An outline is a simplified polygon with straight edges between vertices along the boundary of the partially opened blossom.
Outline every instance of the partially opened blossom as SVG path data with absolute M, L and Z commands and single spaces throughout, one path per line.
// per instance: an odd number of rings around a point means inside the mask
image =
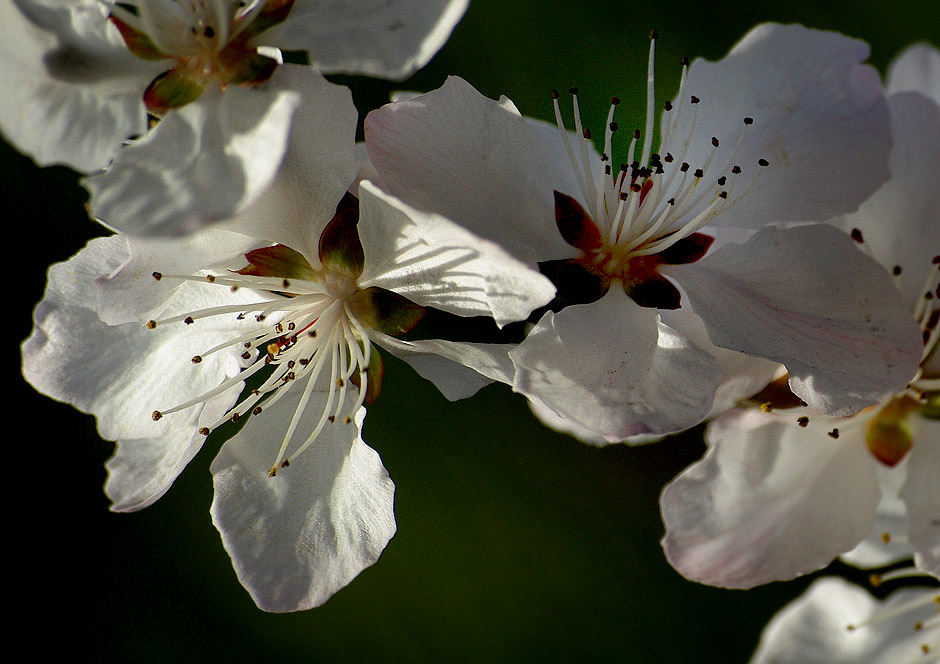
M 697 61 L 683 69 L 679 92 L 660 115 L 660 145 L 653 149 L 658 109 L 654 108 L 653 47 L 650 52 L 648 104 L 644 130 L 633 133 L 626 156 L 613 157 L 618 99 L 612 101 L 600 155 L 580 117 L 577 90 L 572 89 L 575 134 L 566 131 L 558 92 L 553 93 L 557 127 L 524 118 L 508 99 L 487 100 L 462 79 L 452 78 L 439 90 L 371 112 L 365 126 L 370 158 L 387 189 L 416 207 L 435 211 L 504 246 L 521 260 L 537 265 L 558 287 L 558 297 L 511 356 L 515 367 L 514 389 L 563 418 L 585 439 L 610 442 L 665 434 L 697 424 L 712 412 L 728 352 L 767 360 L 756 369 L 764 383 L 778 362 L 786 365 L 793 390 L 808 403 L 831 415 L 855 412 L 905 387 L 915 372 L 921 349 L 918 330 L 895 297 L 889 277 L 844 234 L 829 226 L 774 227 L 774 223 L 820 220 L 855 210 L 886 178 L 890 139 L 886 104 L 876 72 L 865 64 L 867 45 L 836 34 L 768 23 L 753 30 L 720 62 Z M 737 390 L 757 386 L 747 379 Z
M 303 0 L 137 0 L 117 3 L 110 0 L 16 0 L 0 5 L 0 83 L 5 91 L 0 101 L 0 130 L 11 142 L 42 165 L 60 163 L 90 174 L 110 165 L 108 172 L 87 180 L 93 214 L 113 227 L 136 233 L 180 234 L 229 217 L 252 204 L 272 181 L 286 150 L 293 123 L 313 123 L 324 136 L 312 148 L 329 157 L 338 125 L 357 120 L 347 89 L 325 82 L 322 73 L 343 72 L 402 78 L 424 64 L 444 42 L 466 7 L 466 0 L 406 0 L 382 4 L 371 1 L 320 3 Z M 306 52 L 312 66 L 283 64 L 281 48 Z M 148 119 L 161 121 L 150 130 Z
M 897 590 L 884 600 L 877 600 L 868 590 L 836 577 L 824 577 L 815 581 L 806 592 L 776 614 L 765 629 L 750 664 L 892 664 L 922 662 L 935 662 L 940 649 L 940 590 L 936 587 L 919 587 Z
M 407 360 L 450 398 L 466 397 L 493 380 L 512 380 L 506 346 L 427 340 L 406 341 L 395 337 L 416 327 L 429 305 L 457 315 L 494 317 L 498 324 L 521 319 L 553 297 L 552 284 L 496 246 L 435 215 L 414 210 L 367 182 L 359 183 L 357 199 L 347 194 L 329 217 L 301 216 L 311 193 L 302 183 L 307 171 L 281 173 L 273 192 L 243 215 L 182 239 L 155 239 L 120 235 L 94 240 L 75 257 L 50 269 L 47 293 L 35 311 L 35 331 L 23 345 L 23 374 L 39 391 L 96 415 L 101 436 L 118 442 L 105 487 L 114 511 L 133 511 L 148 506 L 163 495 L 212 431 L 234 422 L 242 427 L 223 444 L 211 468 L 216 489 L 211 513 L 240 579 L 261 609 L 293 612 L 319 605 L 377 559 L 395 531 L 392 482 L 379 457 L 360 437 L 366 406 L 379 396 L 383 376 L 382 348 Z
M 833 220 L 864 250 L 876 258 L 896 282 L 892 297 L 906 308 L 905 318 L 921 330 L 920 368 L 907 385 L 876 405 L 850 417 L 833 417 L 792 399 L 777 401 L 771 391 L 762 409 L 736 409 L 714 420 L 706 431 L 708 450 L 703 459 L 687 469 L 665 488 L 661 501 L 666 533 L 662 543 L 671 564 L 687 578 L 720 586 L 747 587 L 818 570 L 839 555 L 853 550 L 875 531 L 877 505 L 896 495 L 894 511 L 904 518 L 906 531 L 891 536 L 910 545 L 919 569 L 940 576 L 940 422 L 937 405 L 940 382 L 937 359 L 940 282 L 940 198 L 935 175 L 940 163 L 940 107 L 935 100 L 918 92 L 902 91 L 889 96 L 894 144 L 891 156 L 892 177 L 856 213 Z M 890 70 L 889 91 L 898 79 L 929 81 L 926 72 L 939 70 L 940 54 L 920 47 L 903 55 Z

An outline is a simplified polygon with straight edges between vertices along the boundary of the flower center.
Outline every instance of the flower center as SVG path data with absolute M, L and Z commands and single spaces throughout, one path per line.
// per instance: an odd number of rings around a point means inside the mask
M 229 84 L 254 85 L 269 79 L 278 63 L 276 59 L 260 54 L 251 41 L 260 33 L 285 19 L 290 11 L 294 0 L 145 0 L 133 5 L 117 4 L 112 7 L 110 19 L 119 30 L 130 51 L 144 60 L 174 60 L 172 68 L 155 79 L 144 94 L 144 101 L 151 112 L 159 114 L 197 99 L 210 82 L 214 81 L 223 89 Z
M 613 117 L 620 99 L 612 98 L 607 121 L 600 173 L 592 153 L 592 133 L 582 125 L 576 87 L 571 89 L 577 145 L 571 146 L 561 113 L 558 91 L 552 91 L 554 114 L 586 208 L 581 206 L 568 192 L 556 192 L 556 221 L 565 240 L 586 254 L 575 261 L 594 274 L 602 292 L 570 299 L 581 301 L 603 295 L 612 279 L 621 281 L 628 295 L 643 307 L 678 308 L 679 291 L 656 271 L 659 265 L 694 262 L 705 255 L 713 239 L 698 232 L 710 219 L 744 196 L 757 180 L 758 168 L 746 184 L 736 184 L 744 171 L 735 161 L 753 118 L 745 117 L 735 147 L 721 164 L 714 161 L 721 143 L 717 137 L 710 137 L 711 151 L 703 164 L 690 164 L 686 159 L 695 137 L 696 116 L 700 98 L 685 94 L 688 64 L 685 60 L 676 104 L 665 103 L 666 119 L 661 127 L 660 153 L 651 152 L 656 113 L 654 80 L 655 32 L 651 37 L 648 71 L 646 122 L 642 153 L 635 159 L 641 135 L 639 128 L 633 134 L 626 159 L 616 171 L 611 164 L 612 141 L 619 128 Z M 679 127 L 688 125 L 685 135 L 679 135 Z M 763 168 L 770 164 L 763 158 L 757 164 Z M 557 284 L 566 293 L 573 289 Z M 563 272 L 572 272 L 569 264 Z
M 321 234 L 319 245 L 320 268 L 313 268 L 301 254 L 283 245 L 272 245 L 246 253 L 248 266 L 235 272 L 209 274 L 204 276 L 152 274 L 158 283 L 170 279 L 206 282 L 235 291 L 246 287 L 259 295 L 256 302 L 222 305 L 146 323 L 148 328 L 174 323 L 193 325 L 202 318 L 233 314 L 250 329 L 191 358 L 192 363 L 199 366 L 207 355 L 237 347 L 244 363 L 240 372 L 202 395 L 168 409 L 153 411 L 154 421 L 202 403 L 242 383 L 254 386 L 218 420 L 198 430 L 204 436 L 228 421 L 237 422 L 249 415 L 258 415 L 282 398 L 294 385 L 305 385 L 269 474 L 272 478 L 309 447 L 327 426 L 349 424 L 363 403 L 372 403 L 379 393 L 383 371 L 381 356 L 370 341 L 370 330 L 397 336 L 413 328 L 424 315 L 424 308 L 390 291 L 377 287 L 361 288 L 358 282 L 365 262 L 357 231 L 358 202 L 348 194 L 338 206 L 336 215 Z M 322 413 L 310 432 L 297 432 L 302 414 L 318 402 Z M 358 393 L 351 406 L 346 402 L 351 383 Z

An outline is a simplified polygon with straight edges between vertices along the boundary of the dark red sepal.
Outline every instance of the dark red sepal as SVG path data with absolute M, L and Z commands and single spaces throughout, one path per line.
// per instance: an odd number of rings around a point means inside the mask
M 111 15 L 109 19 L 117 28 L 129 50 L 136 56 L 145 60 L 158 60 L 171 58 L 158 49 L 149 36 L 142 32 L 137 30 L 115 16 Z
M 573 198 L 556 190 L 554 194 L 556 225 L 564 240 L 569 244 L 586 252 L 600 248 L 602 244 L 601 234 L 597 226 L 580 204 Z
M 295 0 L 267 0 L 262 8 L 258 12 L 250 24 L 240 36 L 246 41 L 258 35 L 272 27 L 281 23 L 285 20 L 293 7 Z
M 693 233 L 677 242 L 658 254 L 663 264 L 684 264 L 696 262 L 703 257 L 714 242 L 714 237 L 701 233 Z
M 665 277 L 657 273 L 651 273 L 642 281 L 630 285 L 624 284 L 625 293 L 639 305 L 643 307 L 670 310 L 678 309 L 681 304 L 681 295 L 677 288 Z
M 364 265 L 364 252 L 358 233 L 359 206 L 357 197 L 347 192 L 338 205 L 334 217 L 322 232 L 319 241 L 319 257 L 322 264 L 327 269 L 349 275 L 355 279 L 361 275 Z
M 382 381 L 384 374 L 384 361 L 377 348 L 374 345 L 371 350 L 370 358 L 370 362 L 367 369 L 368 375 L 367 385 L 364 400 L 366 404 L 373 404 L 378 397 L 381 390 Z M 355 372 L 349 379 L 361 390 L 361 377 L 359 373 Z

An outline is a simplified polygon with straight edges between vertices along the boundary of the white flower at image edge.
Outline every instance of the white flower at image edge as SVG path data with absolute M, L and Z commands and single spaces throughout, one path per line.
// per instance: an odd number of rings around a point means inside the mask
M 421 67 L 443 44 L 466 8 L 466 0 L 407 0 L 322 3 L 311 0 L 202 0 L 184 3 L 167 0 L 113 3 L 108 0 L 10 0 L 0 4 L 0 86 L 0 130 L 7 139 L 41 165 L 64 164 L 86 174 L 110 166 L 108 172 L 85 182 L 92 193 L 91 212 L 114 228 L 139 234 L 179 235 L 227 218 L 249 206 L 270 185 L 286 149 L 293 122 L 313 122 L 324 135 L 310 148 L 324 154 L 323 171 L 330 168 L 330 141 L 343 117 L 357 118 L 345 88 L 326 83 L 323 73 L 355 73 L 399 79 Z M 280 48 L 309 51 L 312 67 L 282 63 Z M 148 112 L 162 121 L 148 131 Z
M 840 578 L 824 577 L 814 581 L 806 592 L 781 610 L 766 627 L 750 664 L 933 664 L 940 654 L 940 589 L 933 587 L 905 588 L 894 592 L 885 600 L 877 600 L 866 590 Z
M 890 163 L 893 175 L 857 212 L 834 220 L 859 247 L 880 262 L 896 283 L 891 297 L 904 307 L 903 318 L 920 328 L 920 366 L 908 384 L 878 404 L 850 417 L 834 417 L 797 403 L 775 403 L 772 396 L 759 408 L 737 408 L 715 419 L 706 430 L 707 454 L 668 484 L 660 498 L 666 532 L 662 545 L 671 564 L 688 579 L 719 586 L 748 587 L 813 572 L 867 541 L 883 538 L 909 546 L 919 570 L 940 576 L 940 355 L 937 351 L 940 336 L 940 191 L 935 182 L 940 156 L 940 53 L 929 47 L 917 45 L 898 58 L 889 71 L 888 86 L 894 144 Z M 890 503 L 897 517 L 892 524 L 876 517 L 879 503 Z M 860 550 L 855 559 L 872 558 Z
M 266 241 L 227 230 L 205 230 L 185 240 L 145 240 L 116 236 L 95 240 L 72 260 L 51 267 L 46 295 L 35 311 L 35 330 L 23 346 L 23 374 L 39 391 L 96 416 L 101 437 L 117 441 L 106 487 L 114 511 L 132 511 L 148 506 L 165 493 L 213 429 L 229 421 L 248 420 L 223 446 L 211 467 L 216 491 L 211 513 L 240 579 L 261 609 L 292 612 L 319 605 L 377 559 L 394 532 L 393 485 L 377 454 L 360 438 L 366 402 L 378 394 L 382 371 L 378 346 L 406 360 L 451 398 L 467 397 L 491 380 L 511 381 L 507 346 L 427 340 L 405 341 L 392 336 L 414 325 L 427 305 L 466 316 L 491 315 L 499 324 L 523 318 L 550 299 L 555 291 L 544 277 L 518 263 L 503 251 L 436 216 L 415 211 L 365 181 L 359 187 L 358 225 L 337 232 L 336 221 L 311 220 L 306 241 L 286 226 L 292 246 L 277 244 L 278 222 L 264 210 L 229 223 L 229 227 L 269 225 Z
M 887 108 L 876 70 L 864 64 L 869 47 L 847 36 L 768 23 L 754 29 L 720 62 L 698 60 L 683 69 L 679 92 L 660 115 L 658 152 L 647 142 L 656 132 L 652 46 L 645 131 L 635 131 L 621 165 L 614 158 L 617 98 L 611 106 L 600 155 L 580 117 L 578 92 L 573 89 L 575 133 L 565 131 L 558 93 L 553 92 L 556 125 L 525 119 L 508 99 L 489 100 L 460 78 L 451 78 L 439 90 L 371 112 L 365 122 L 367 151 L 384 187 L 415 207 L 434 211 L 504 246 L 521 260 L 539 267 L 558 286 L 559 298 L 511 355 L 516 371 L 513 388 L 563 420 L 584 439 L 595 443 L 648 438 L 688 428 L 710 415 L 717 401 L 734 403 L 727 386 L 732 378 L 740 399 L 767 383 L 779 362 L 788 367 L 791 387 L 805 401 L 830 414 L 852 414 L 905 387 L 921 355 L 918 331 L 894 296 L 890 279 L 844 235 L 828 226 L 773 227 L 775 223 L 822 220 L 855 210 L 888 176 L 886 158 L 890 143 Z M 742 353 L 754 359 L 754 375 L 737 376 Z

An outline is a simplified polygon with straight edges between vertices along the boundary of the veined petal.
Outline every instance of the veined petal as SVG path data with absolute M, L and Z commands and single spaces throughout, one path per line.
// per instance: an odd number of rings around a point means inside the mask
M 35 328 L 23 345 L 23 375 L 39 391 L 96 416 L 100 434 L 105 439 L 118 441 L 118 450 L 108 465 L 110 474 L 106 490 L 114 502 L 112 509 L 123 511 L 143 508 L 161 496 L 202 444 L 204 437 L 195 434 L 202 420 L 215 418 L 233 404 L 240 388 L 234 387 L 203 406 L 157 422 L 152 419 L 153 409 L 166 405 L 153 401 L 170 395 L 181 401 L 209 389 L 238 371 L 237 355 L 219 353 L 207 359 L 197 377 L 193 377 L 191 358 L 210 344 L 215 344 L 233 333 L 222 323 L 207 323 L 198 339 L 170 327 L 164 330 L 147 330 L 142 323 L 108 327 L 97 317 L 96 277 L 121 263 L 128 254 L 123 237 L 97 239 L 69 261 L 51 266 L 46 294 L 35 310 Z M 204 300 L 204 294 L 190 287 L 180 289 L 174 306 L 193 307 Z
M 426 64 L 447 40 L 469 4 L 467 0 L 297 0 L 287 21 L 259 36 L 258 40 L 285 48 L 309 51 L 311 65 L 326 73 L 367 75 L 401 81 Z
M 500 243 L 524 263 L 577 256 L 577 251 L 563 240 L 555 225 L 553 191 L 572 192 L 580 191 L 570 167 L 559 155 L 564 155 L 564 148 L 555 151 L 507 100 L 499 102 L 486 98 L 460 78 L 450 77 L 440 89 L 418 97 L 390 104 L 368 114 L 364 125 L 370 158 L 388 192 L 419 209 L 433 211 L 483 237 Z
M 192 232 L 208 224 L 228 218 L 245 209 L 265 191 L 277 173 L 286 150 L 294 114 L 304 99 L 302 95 L 280 84 L 281 78 L 276 75 L 266 84 L 250 88 L 209 89 L 196 101 L 170 113 L 145 137 L 121 150 L 108 172 L 83 181 L 92 194 L 90 205 L 94 216 L 123 231 L 141 235 L 177 235 Z
M 521 263 L 496 244 L 479 237 L 437 214 L 422 212 L 387 194 L 370 182 L 365 181 L 360 184 L 360 215 L 359 235 L 365 251 L 366 265 L 359 282 L 361 287 L 376 285 L 390 289 L 420 304 L 465 316 L 492 316 L 499 326 L 526 318 L 535 308 L 547 304 L 555 294 L 555 287 L 537 271 Z
M 940 578 L 940 483 L 937 479 L 940 474 L 940 421 L 911 415 L 909 421 L 912 425 L 915 443 L 911 449 L 907 463 L 907 478 L 899 494 L 906 507 L 908 527 L 908 538 L 915 554 L 915 562 L 919 569 Z
M 145 321 L 156 318 L 177 289 L 166 285 L 156 286 L 153 274 L 156 266 L 165 273 L 192 274 L 200 270 L 215 268 L 236 270 L 245 267 L 245 254 L 259 245 L 259 239 L 211 227 L 183 238 L 124 236 L 130 256 L 115 270 L 101 274 L 95 280 L 98 290 L 98 314 L 101 320 L 109 325 Z
M 606 296 L 591 304 L 570 306 L 557 313 L 548 312 L 529 333 L 525 341 L 509 354 L 517 370 L 513 389 L 545 405 L 610 442 L 618 442 L 635 435 L 671 433 L 696 425 L 708 414 L 720 373 L 714 358 L 688 342 L 658 320 L 655 310 L 642 308 L 613 287 Z
M 356 153 L 355 136 L 358 117 L 349 88 L 331 83 L 309 67 L 285 66 L 278 68 L 272 81 L 286 89 L 301 92 L 303 101 L 294 112 L 286 150 L 277 175 L 257 201 L 228 222 L 225 228 L 286 245 L 302 253 L 313 267 L 319 267 L 318 240 L 323 230 L 333 217 L 338 203 L 355 178 L 359 164 Z
M 728 245 L 693 264 L 665 266 L 661 270 L 679 281 L 702 319 L 714 344 L 784 364 L 789 372 L 791 389 L 811 406 L 830 415 L 846 415 L 883 400 L 905 388 L 918 368 L 922 347 L 920 332 L 882 267 L 856 249 L 849 237 L 830 225 L 812 225 L 781 230 L 765 228 L 741 246 Z
M 703 459 L 686 469 L 665 487 L 660 501 L 666 534 L 662 542 L 668 561 L 686 578 L 716 586 L 745 588 L 794 577 L 824 567 L 838 555 L 855 547 L 871 530 L 879 494 L 875 463 L 869 456 L 860 437 L 862 430 L 837 430 L 838 440 L 832 438 L 832 420 L 823 417 L 811 418 L 805 427 L 784 416 L 768 416 L 758 411 L 737 410 L 715 419 L 706 433 L 709 448 Z
M 888 69 L 887 82 L 887 92 L 892 95 L 902 92 L 918 92 L 927 96 L 940 106 L 940 51 L 926 43 L 919 43 L 906 49 L 896 57 Z
M 373 332 L 372 337 L 382 348 L 411 365 L 419 374 L 433 383 L 445 397 L 452 401 L 469 397 L 493 381 L 512 384 L 514 369 L 509 357 L 509 351 L 515 346 L 510 344 L 491 344 L 447 341 L 438 339 L 407 341 Z
M 775 221 L 822 220 L 856 209 L 889 175 L 886 160 L 891 144 L 888 113 L 877 70 L 861 63 L 869 56 L 868 45 L 836 33 L 808 29 L 798 25 L 762 24 L 751 31 L 720 62 L 697 60 L 691 64 L 684 90 L 700 99 L 693 113 L 683 113 L 661 148 L 680 155 L 695 168 L 707 162 L 713 150 L 709 137 L 722 139 L 714 162 L 720 163 L 729 157 L 742 130 L 742 118 L 753 117 L 753 123 L 735 157 L 746 177 L 758 170 L 758 159 L 766 159 L 771 166 L 763 168 L 749 193 L 725 207 L 714 221 L 715 225 L 738 225 L 758 228 Z M 663 115 L 663 128 L 670 126 L 670 112 Z M 684 147 L 685 136 L 694 139 Z M 675 107 L 687 100 L 676 100 Z
M 104 167 L 127 138 L 146 131 L 146 115 L 141 95 L 148 82 L 162 70 L 160 65 L 139 60 L 128 52 L 115 28 L 108 23 L 106 6 L 93 0 L 77 0 L 66 7 L 51 7 L 27 0 L 14 1 L 0 2 L 0 52 L 4 65 L 0 70 L 0 128 L 5 138 L 41 165 L 64 164 L 83 172 L 91 172 Z
M 301 390 L 293 390 L 265 411 L 265 418 L 250 418 L 244 428 L 224 445 L 211 466 L 216 494 L 210 511 L 242 584 L 248 589 L 259 608 L 274 612 L 305 610 L 320 605 L 377 559 L 396 530 L 393 509 L 394 486 L 377 453 L 363 442 L 359 434 L 366 410 L 360 409 L 351 423 L 336 422 L 324 429 L 310 449 L 273 478 L 267 474 L 281 437 L 271 430 L 271 422 L 281 422 L 285 429 L 297 407 Z M 313 428 L 319 415 L 319 408 L 306 408 L 300 426 Z

